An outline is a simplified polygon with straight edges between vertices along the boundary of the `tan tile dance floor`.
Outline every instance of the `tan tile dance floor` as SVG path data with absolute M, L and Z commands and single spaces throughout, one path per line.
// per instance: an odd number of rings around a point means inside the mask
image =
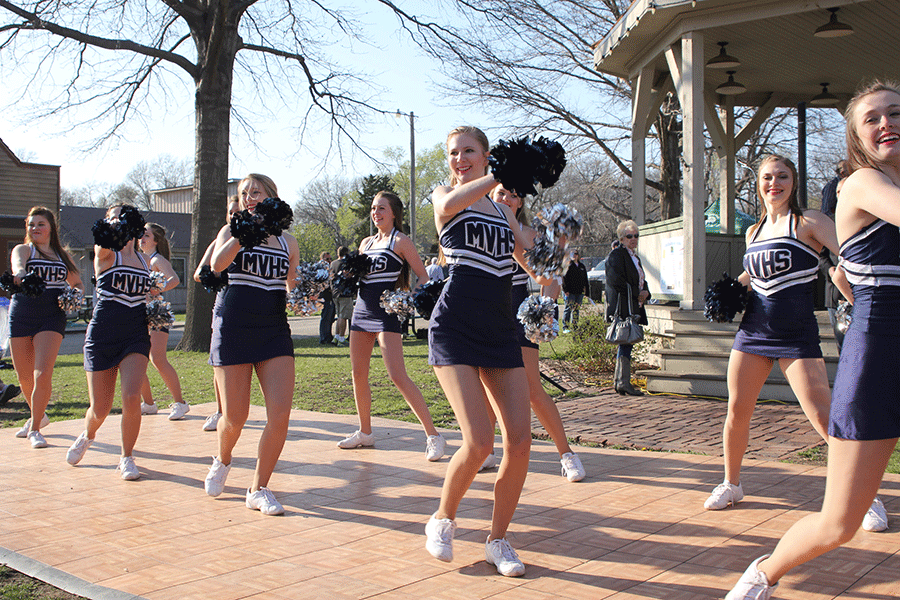
M 721 599 L 749 562 L 770 548 L 789 525 L 821 504 L 825 469 L 748 460 L 743 479 L 748 496 L 736 509 L 707 513 L 701 506 L 711 488 L 721 480 L 721 458 L 699 455 L 579 448 L 590 477 L 574 485 L 560 477 L 557 456 L 549 442 L 534 443 L 530 471 L 509 538 L 528 567 L 524 578 L 502 578 L 483 559 L 483 543 L 488 531 L 494 471 L 479 474 L 460 508 L 453 564 L 433 560 L 424 549 L 424 525 L 437 503 L 447 459 L 431 464 L 424 459 L 424 436 L 418 425 L 375 419 L 379 439 L 374 449 L 338 450 L 335 442 L 355 429 L 355 416 L 293 411 L 289 438 L 270 486 L 288 511 L 282 517 L 268 517 L 244 508 L 244 491 L 250 482 L 265 409 L 253 406 L 223 496 L 207 498 L 202 484 L 215 448 L 215 435 L 199 429 L 213 405 L 197 405 L 183 422 L 169 422 L 164 414 L 145 417 L 135 456 L 143 477 L 138 482 L 122 482 L 114 471 L 119 451 L 119 418 L 111 415 L 79 467 L 65 464 L 65 451 L 83 427 L 80 421 L 53 423 L 43 431 L 51 447 L 34 451 L 9 428 L 0 435 L 0 547 L 21 560 L 34 559 L 63 573 L 122 593 L 94 593 L 94 598 L 138 596 L 149 599 L 400 599 L 421 598 L 521 600 L 560 599 Z M 886 600 L 900 597 L 900 475 L 887 475 L 881 492 L 893 524 L 886 533 L 859 532 L 850 544 L 791 573 L 783 581 L 775 598 L 805 600 L 827 599 Z M 459 444 L 459 433 L 445 432 L 451 453 Z

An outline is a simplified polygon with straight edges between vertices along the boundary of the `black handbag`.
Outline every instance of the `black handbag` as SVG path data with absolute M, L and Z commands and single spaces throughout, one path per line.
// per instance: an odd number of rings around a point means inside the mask
M 608 326 L 606 336 L 606 341 L 613 344 L 620 345 L 631 345 L 639 342 L 643 340 L 644 334 L 643 328 L 637 321 L 638 317 L 635 313 L 632 304 L 632 297 L 630 284 L 629 283 L 627 289 L 628 293 L 629 315 L 624 318 L 620 316 L 621 294 L 619 296 L 615 313 L 612 321 Z

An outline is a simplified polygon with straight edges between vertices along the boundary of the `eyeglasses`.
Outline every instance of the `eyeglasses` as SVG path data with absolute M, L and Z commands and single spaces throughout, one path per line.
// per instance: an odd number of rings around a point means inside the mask
M 635 239 L 639 238 L 639 233 L 634 233 L 636 234 L 625 234 L 623 237 L 627 239 Z

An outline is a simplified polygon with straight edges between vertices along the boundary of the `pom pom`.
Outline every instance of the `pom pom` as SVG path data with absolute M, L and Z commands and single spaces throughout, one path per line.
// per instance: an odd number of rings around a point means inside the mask
M 583 228 L 582 219 L 577 210 L 569 208 L 559 203 L 549 209 L 540 211 L 533 220 L 532 226 L 541 233 L 548 232 L 557 238 L 563 240 L 567 243 L 577 240 L 580 236 Z
M 160 298 L 155 298 L 146 304 L 146 311 L 148 323 L 151 330 L 158 330 L 169 327 L 173 324 L 175 320 L 172 314 L 170 303 Z
M 21 291 L 21 288 L 15 282 L 14 277 L 9 271 L 5 271 L 0 277 L 0 286 L 7 294 L 12 295 L 17 293 Z
M 100 219 L 93 224 L 92 229 L 95 244 L 103 248 L 115 251 L 119 251 L 123 249 L 130 239 L 123 228 L 118 221 L 112 222 L 105 219 Z
M 368 272 L 371 265 L 371 259 L 368 255 L 359 253 L 358 251 L 351 251 L 343 260 L 332 281 L 332 285 L 334 292 L 341 296 L 354 296 L 358 290 L 360 278 Z
M 554 340 L 559 334 L 559 326 L 556 316 L 556 303 L 552 298 L 544 296 L 528 296 L 520 305 L 517 312 L 517 317 L 524 326 L 526 338 L 536 344 Z
M 732 322 L 737 312 L 743 311 L 746 307 L 748 296 L 747 288 L 735 279 L 724 273 L 722 278 L 709 286 L 704 295 L 705 309 L 704 314 L 709 321 L 722 323 L 727 322 Z
M 150 288 L 158 290 L 161 293 L 165 287 L 167 282 L 166 277 L 162 272 L 158 271 L 151 271 L 149 275 Z
M 561 245 L 548 231 L 535 238 L 533 247 L 524 253 L 527 264 L 537 276 L 551 278 L 563 275 L 568 267 L 570 256 L 566 245 Z
M 414 315 L 416 311 L 416 307 L 413 302 L 412 296 L 408 291 L 402 290 L 385 290 L 382 294 L 380 300 L 380 306 L 388 313 L 396 315 L 398 319 L 402 322 Z
M 508 141 L 502 140 L 491 149 L 489 160 L 494 176 L 503 186 L 522 197 L 537 194 L 536 184 L 546 188 L 556 184 L 566 164 L 565 152 L 560 144 L 541 137 L 533 142 L 527 137 L 516 140 Z
M 261 216 L 250 212 L 246 210 L 242 210 L 232 216 L 230 224 L 230 230 L 233 237 L 238 240 L 242 247 L 247 249 L 261 245 L 266 241 L 269 235 Z
M 300 316 L 308 316 L 313 314 L 317 308 L 315 303 L 303 288 L 299 285 L 294 287 L 286 297 L 287 308 L 294 314 Z
M 257 204 L 254 210 L 255 214 L 261 217 L 268 234 L 276 236 L 280 236 L 284 230 L 289 229 L 293 220 L 293 212 L 289 205 L 277 197 L 268 198 Z
M 432 312 L 442 291 L 445 284 L 445 280 L 430 280 L 414 291 L 412 295 L 412 301 L 420 316 L 430 320 Z
M 76 288 L 72 288 L 67 283 L 58 298 L 59 308 L 65 313 L 69 313 L 78 311 L 81 308 L 84 296 L 82 290 Z
M 42 278 L 37 274 L 33 272 L 29 272 L 22 279 L 20 292 L 29 297 L 39 297 L 46 290 L 46 284 Z
M 304 262 L 297 266 L 297 276 L 295 280 L 296 284 L 287 297 L 287 306 L 295 315 L 308 316 L 314 313 L 317 309 L 315 302 L 315 298 L 330 285 L 330 273 L 325 262 Z
M 209 265 L 202 265 L 199 276 L 201 285 L 209 292 L 217 292 L 225 287 L 228 282 L 228 272 L 224 271 L 221 273 L 214 272 Z
M 835 322 L 837 330 L 845 335 L 852 322 L 853 305 L 846 301 L 840 301 L 835 312 Z
M 129 205 L 121 207 L 118 219 L 121 228 L 128 239 L 140 239 L 143 235 L 145 230 L 146 222 L 144 218 L 136 208 Z

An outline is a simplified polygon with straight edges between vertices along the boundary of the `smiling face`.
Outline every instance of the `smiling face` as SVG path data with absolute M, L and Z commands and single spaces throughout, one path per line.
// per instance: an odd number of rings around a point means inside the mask
M 464 133 L 453 135 L 447 140 L 448 163 L 451 173 L 457 182 L 464 183 L 480 178 L 486 174 L 488 163 L 488 152 L 473 135 Z
M 491 194 L 494 201 L 498 203 L 503 204 L 509 207 L 513 210 L 514 214 L 518 214 L 519 209 L 523 206 L 523 201 L 521 197 L 503 187 L 502 185 L 499 185 L 493 189 Z
M 253 212 L 257 204 L 266 198 L 266 193 L 262 184 L 253 178 L 242 180 L 239 190 L 239 194 L 242 207 L 247 210 Z
M 783 203 L 787 204 L 793 192 L 795 183 L 792 171 L 784 162 L 777 160 L 772 160 L 764 163 L 760 166 L 758 177 L 759 195 L 768 206 L 775 206 Z
M 370 211 L 370 216 L 375 227 L 382 231 L 390 231 L 394 225 L 394 213 L 387 198 L 383 196 L 376 196 L 372 203 Z
M 239 201 L 235 201 L 229 203 L 227 207 L 227 213 L 226 222 L 230 224 L 233 215 L 241 211 L 241 206 Z
M 864 152 L 874 163 L 897 162 L 900 158 L 900 95 L 893 91 L 881 90 L 861 98 L 852 115 L 852 124 Z
M 31 215 L 26 222 L 26 233 L 28 241 L 37 245 L 45 245 L 50 243 L 51 227 L 49 220 L 45 217 L 40 215 Z

